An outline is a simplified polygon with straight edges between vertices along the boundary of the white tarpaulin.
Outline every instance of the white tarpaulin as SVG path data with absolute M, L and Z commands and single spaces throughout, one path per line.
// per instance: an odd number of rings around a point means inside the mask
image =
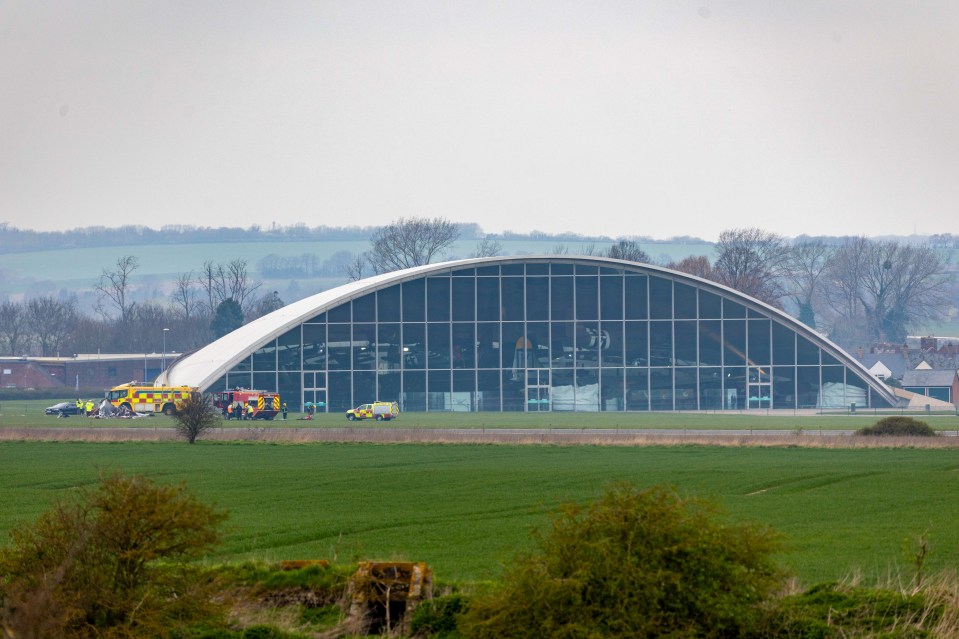
M 580 386 L 556 386 L 551 388 L 552 410 L 557 411 L 565 411 L 588 412 L 599 410 L 599 384 Z
M 838 408 L 845 407 L 853 403 L 863 408 L 867 403 L 866 390 L 862 388 L 838 382 L 826 382 L 822 384 L 817 404 L 817 408 Z

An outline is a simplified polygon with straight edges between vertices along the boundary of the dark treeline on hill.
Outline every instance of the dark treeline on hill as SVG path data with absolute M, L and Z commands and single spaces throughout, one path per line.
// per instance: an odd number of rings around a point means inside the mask
M 19 253 L 50 249 L 77 248 L 95 246 L 125 246 L 165 244 L 214 243 L 277 241 L 333 241 L 368 240 L 377 226 L 308 226 L 302 223 L 288 226 L 271 225 L 267 227 L 255 225 L 246 228 L 234 227 L 204 227 L 188 225 L 165 225 L 158 229 L 137 225 L 128 225 L 116 227 L 93 226 L 60 231 L 37 231 L 19 228 L 0 222 L 0 253 Z M 477 223 L 455 224 L 462 240 L 482 239 L 487 237 L 505 240 L 580 241 L 614 241 L 610 236 L 587 236 L 570 232 L 549 233 L 535 230 L 528 233 L 520 233 L 509 231 L 493 234 L 484 233 Z M 707 244 L 705 240 L 695 237 L 684 236 L 671 238 L 667 241 L 687 244 Z M 637 239 L 653 244 L 658 241 L 645 236 Z

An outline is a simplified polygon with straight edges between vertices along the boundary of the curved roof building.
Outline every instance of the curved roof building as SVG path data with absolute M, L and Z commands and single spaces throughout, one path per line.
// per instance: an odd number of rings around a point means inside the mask
M 292 408 L 312 402 L 322 410 L 341 411 L 368 401 L 397 401 L 405 411 L 624 411 L 784 409 L 896 405 L 893 393 L 839 347 L 781 311 L 721 285 L 670 269 L 599 257 L 530 256 L 469 259 L 397 271 L 354 282 L 305 298 L 248 324 L 175 363 L 157 382 L 216 390 L 237 386 L 279 391 Z

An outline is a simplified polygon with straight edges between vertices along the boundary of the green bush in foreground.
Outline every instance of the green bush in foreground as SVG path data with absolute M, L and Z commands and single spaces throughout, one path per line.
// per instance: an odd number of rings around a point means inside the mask
M 586 507 L 568 504 L 553 516 L 549 532 L 537 538 L 538 552 L 518 559 L 506 574 L 501 588 L 472 600 L 460 623 L 461 633 L 471 639 L 562 637 L 568 639 L 599 639 L 607 637 L 739 637 L 759 619 L 760 606 L 781 583 L 780 573 L 770 557 L 779 547 L 779 536 L 766 528 L 753 525 L 727 525 L 720 522 L 714 508 L 701 501 L 680 497 L 672 489 L 660 488 L 638 491 L 622 484 L 607 491 L 602 498 Z
M 874 425 L 862 428 L 855 432 L 856 435 L 871 436 L 937 436 L 937 432 L 926 423 L 907 416 L 892 416 L 881 419 Z

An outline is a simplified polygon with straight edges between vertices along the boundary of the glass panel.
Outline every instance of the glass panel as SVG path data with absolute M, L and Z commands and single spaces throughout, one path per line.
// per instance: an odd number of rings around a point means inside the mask
M 549 324 L 546 322 L 530 322 L 526 324 L 526 336 L 532 347 L 532 352 L 529 360 L 527 366 L 531 368 L 545 368 L 550 366 L 550 357 Z
M 553 411 L 571 411 L 575 410 L 575 384 L 574 371 L 571 369 L 557 370 L 552 372 L 550 396 Z
M 451 273 L 452 277 L 473 277 L 475 274 L 475 269 L 471 268 L 462 269 L 456 270 Z
M 651 410 L 657 411 L 673 410 L 673 392 L 672 388 L 673 380 L 673 369 L 669 368 L 654 368 L 650 370 L 650 380 Z
M 830 365 L 840 365 L 839 361 L 833 356 L 824 350 L 821 350 L 821 363 L 823 366 Z
M 791 365 L 795 364 L 796 349 L 795 348 L 795 341 L 796 335 L 794 331 L 778 323 L 773 322 L 772 327 L 773 353 L 773 363 L 781 365 Z
M 601 374 L 601 410 L 606 411 L 621 411 L 625 410 L 624 392 L 624 369 L 620 368 L 614 369 L 602 369 Z
M 253 353 L 252 360 L 253 370 L 258 371 L 276 371 L 276 347 L 275 340 L 258 349 Z
M 427 372 L 428 378 L 428 391 L 431 395 L 435 393 L 449 393 L 451 390 L 451 370 L 430 370 Z M 431 407 L 431 409 L 438 407 L 435 403 Z
M 353 375 L 353 395 L 356 399 L 356 403 L 371 403 L 378 400 L 376 389 L 376 374 L 372 372 L 355 372 Z
M 551 343 L 552 368 L 559 368 L 572 367 L 574 358 L 573 355 L 575 350 L 574 331 L 572 322 L 554 322 L 551 326 L 552 328 Z
M 452 316 L 454 321 L 473 321 L 475 318 L 475 280 L 471 278 L 452 279 Z
M 599 348 L 601 340 L 599 333 L 599 329 L 598 322 L 576 322 L 576 366 L 598 366 L 599 360 Z
M 625 318 L 635 320 L 648 318 L 647 289 L 647 278 L 643 276 L 626 275 L 625 280 Z
M 549 264 L 545 262 L 538 262 L 536 263 L 526 263 L 526 275 L 549 275 Z
M 428 356 L 427 369 L 447 368 L 451 367 L 450 323 L 430 323 L 427 325 L 428 337 L 427 343 L 428 347 Z
M 248 356 L 236 363 L 230 372 L 247 372 L 252 369 L 251 362 L 251 357 Z
M 545 320 L 549 318 L 549 280 L 545 277 L 529 277 L 526 281 L 526 307 L 527 319 L 532 320 Z
M 378 324 L 377 355 L 378 359 L 377 370 L 397 370 L 401 368 L 402 356 L 401 358 L 402 343 L 400 335 L 400 324 L 394 323 Z
M 601 318 L 605 320 L 614 320 L 623 319 L 623 277 L 619 276 L 600 277 L 600 310 Z
M 424 371 L 403 371 L 403 382 L 402 403 L 401 410 L 405 412 L 425 411 L 427 407 L 426 394 L 426 376 Z
M 522 321 L 524 318 L 524 294 L 523 279 L 519 278 L 503 278 L 502 283 L 502 297 L 503 319 L 509 321 Z
M 416 279 L 402 283 L 402 314 L 404 322 L 420 322 L 425 321 L 425 280 L 421 279 Z
M 351 304 L 348 302 L 329 310 L 328 315 L 329 322 L 343 323 L 347 323 L 351 321 Z
M 584 264 L 575 264 L 575 271 L 576 275 L 593 275 L 598 274 L 598 267 L 596 266 Z
M 648 368 L 637 369 L 631 368 L 626 370 L 626 409 L 630 411 L 649 411 Z
M 270 373 L 253 373 L 253 388 L 275 392 L 276 386 L 276 372 Z
M 848 403 L 846 396 L 844 380 L 844 375 L 845 369 L 841 366 L 821 366 L 821 377 L 820 406 L 832 408 L 847 407 Z
M 479 368 L 500 368 L 500 327 L 499 323 L 484 323 L 482 322 L 477 324 L 477 359 Z
M 498 264 L 493 266 L 487 266 L 477 267 L 476 271 L 478 276 L 498 276 L 500 272 Z
M 352 354 L 353 358 L 353 369 L 358 370 L 371 370 L 375 368 L 376 359 L 375 324 L 353 324 Z
M 724 370 L 724 408 L 727 410 L 741 410 L 745 408 L 747 400 L 746 385 L 746 371 L 745 367 L 726 367 Z
M 573 275 L 573 265 L 568 263 L 553 263 L 551 266 L 551 271 L 552 275 Z
M 698 410 L 697 388 L 698 386 L 697 375 L 698 369 L 692 368 L 679 367 L 675 369 L 675 410 Z
M 376 297 L 375 293 L 371 293 L 353 300 L 353 322 L 374 322 L 376 319 Z
M 723 407 L 723 380 L 722 369 L 717 367 L 705 367 L 699 369 L 700 381 L 699 379 L 700 395 L 700 410 L 721 410 Z
M 326 312 L 319 314 L 303 323 L 326 323 Z
M 496 321 L 500 320 L 502 312 L 500 301 L 500 280 L 497 278 L 477 278 L 477 319 Z
M 551 318 L 554 320 L 568 320 L 573 318 L 573 282 L 572 278 L 566 277 L 555 277 L 551 279 Z
M 672 349 L 673 345 L 672 322 L 656 321 L 658 322 L 650 322 L 650 366 L 670 366 L 673 362 L 673 354 Z
M 819 365 L 819 348 L 807 339 L 801 336 L 797 335 L 797 364 L 804 365 Z
M 721 299 L 718 295 L 699 289 L 699 318 L 717 319 L 721 317 Z
M 724 363 L 727 365 L 741 365 L 746 363 L 746 346 L 745 321 L 741 320 L 727 320 L 723 322 L 724 338 Z
M 304 370 L 325 370 L 327 357 L 326 346 L 326 325 L 303 325 L 303 366 Z
M 720 320 L 708 320 L 699 322 L 698 330 L 699 334 L 699 353 L 700 363 L 704 365 L 718 366 L 722 364 L 722 347 L 721 324 Z
M 628 366 L 643 366 L 648 365 L 649 361 L 647 336 L 648 326 L 648 322 L 639 322 L 627 321 L 625 324 L 625 336 L 624 340 L 625 352 L 625 361 Z
M 750 319 L 748 322 L 748 356 L 750 364 L 759 365 L 767 365 L 771 363 L 771 357 L 770 334 L 771 330 L 770 321 L 765 319 Z
M 298 371 L 302 369 L 301 354 L 301 327 L 298 325 L 278 338 L 277 359 L 278 370 L 287 370 Z
M 697 318 L 697 289 L 693 287 L 679 282 L 674 282 L 674 303 L 675 317 L 678 319 L 693 319 Z
M 649 277 L 650 301 L 650 319 L 669 319 L 673 317 L 673 312 L 672 305 L 673 301 L 672 290 L 672 281 L 656 277 Z
M 745 318 L 745 307 L 742 305 L 727 298 L 723 298 L 723 314 L 724 318 Z
M 675 361 L 677 366 L 693 366 L 698 364 L 697 347 L 698 337 L 697 322 L 693 321 L 676 321 L 674 324 L 674 342 Z
M 278 372 L 277 389 L 281 396 L 281 402 L 286 403 L 289 410 L 296 411 L 300 403 L 301 391 L 301 375 L 297 372 Z
M 330 324 L 328 327 L 328 350 L 329 354 L 328 365 L 330 370 L 349 370 L 351 366 L 351 348 L 352 344 L 351 327 L 349 324 Z
M 575 371 L 574 405 L 576 411 L 587 412 L 593 412 L 601 410 L 599 379 L 599 368 L 576 368 Z
M 869 388 L 867 382 L 850 369 L 846 369 L 845 375 L 847 387 L 847 403 L 855 402 L 857 407 L 862 408 L 869 405 Z M 951 397 L 943 397 L 943 401 L 952 401 Z M 951 391 L 948 388 L 942 390 Z
M 477 374 L 477 410 L 482 411 L 500 411 L 501 407 L 500 398 L 500 375 L 499 371 L 486 371 L 480 370 Z
M 524 376 L 520 375 L 517 380 L 512 371 L 503 371 L 502 376 L 502 394 L 503 412 L 507 411 L 511 412 L 515 411 L 522 412 L 526 410 L 526 388 Z
M 795 381 L 795 367 L 791 366 L 773 366 L 773 382 L 772 386 L 773 408 L 782 409 L 789 409 L 796 408 Z
M 243 373 L 231 372 L 227 376 L 227 388 L 232 388 L 236 387 L 243 388 L 253 388 L 252 379 L 251 380 L 252 373 L 248 372 Z
M 416 324 L 403 324 L 403 366 L 407 369 L 424 369 L 426 362 L 426 348 L 425 325 L 418 323 Z
M 401 374 L 398 372 L 382 372 L 377 375 L 377 401 L 399 402 L 401 396 L 400 392 L 401 386 Z
M 600 345 L 601 366 L 623 366 L 624 362 L 623 331 L 623 323 L 619 321 L 614 322 L 601 322 Z
M 819 366 L 798 366 L 796 369 L 797 387 L 797 408 L 817 408 L 819 399 Z
M 353 407 L 351 374 L 348 372 L 329 373 L 328 398 L 328 408 L 329 412 L 345 412 Z
M 395 285 L 377 292 L 377 315 L 380 322 L 396 322 L 400 321 L 400 285 Z
M 504 322 L 502 325 L 503 346 L 501 368 L 512 370 L 517 377 L 522 376 L 519 370 L 525 367 L 526 355 L 526 340 L 524 334 L 524 326 L 522 322 Z
M 475 325 L 471 323 L 454 323 L 452 330 L 452 362 L 453 368 L 461 369 L 464 368 L 475 368 L 475 348 L 476 344 L 475 331 Z
M 598 289 L 599 285 L 597 276 L 578 276 L 575 278 L 576 312 L 576 318 L 582 320 L 593 320 L 598 319 Z
M 512 264 L 506 264 L 501 266 L 501 271 L 502 275 L 524 276 L 524 263 L 514 263 Z
M 446 277 L 431 277 L 427 279 L 427 320 L 431 322 L 440 321 L 449 321 L 450 317 L 450 278 Z

